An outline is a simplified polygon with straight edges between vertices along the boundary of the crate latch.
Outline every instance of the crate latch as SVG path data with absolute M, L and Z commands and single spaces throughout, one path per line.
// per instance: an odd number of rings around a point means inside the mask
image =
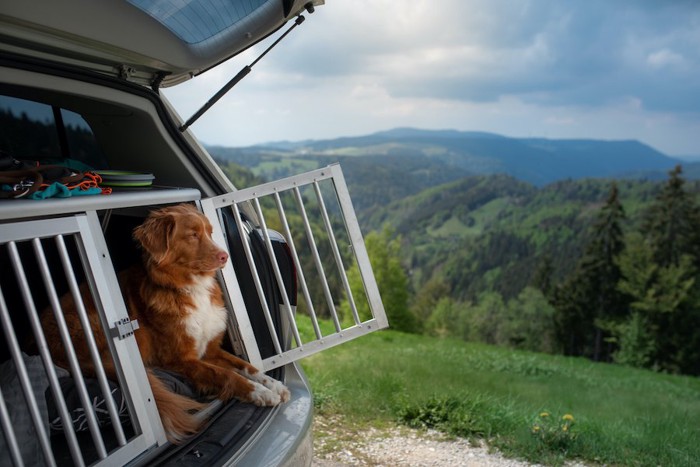
M 118 338 L 122 340 L 134 334 L 135 330 L 139 329 L 139 325 L 137 320 L 132 321 L 128 318 L 124 318 L 120 320 L 115 322 L 115 327 L 111 328 L 110 332 L 113 338 Z

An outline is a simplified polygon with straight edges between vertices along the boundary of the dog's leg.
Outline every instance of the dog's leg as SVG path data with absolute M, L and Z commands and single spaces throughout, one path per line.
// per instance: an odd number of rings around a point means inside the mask
M 283 383 L 273 378 L 269 377 L 257 369 L 251 366 L 248 368 L 241 370 L 235 370 L 241 375 L 261 385 L 279 396 L 281 402 L 287 402 L 290 398 L 290 391 Z M 254 372 L 249 372 L 251 368 Z
M 260 406 L 274 406 L 282 402 L 281 396 L 259 383 L 244 377 L 228 366 L 220 366 L 216 360 L 206 359 L 189 359 L 176 362 L 172 362 L 167 366 L 174 371 L 181 373 L 190 380 L 201 393 L 209 395 L 215 395 L 224 400 L 229 400 L 234 398 Z
M 287 402 L 290 398 L 290 393 L 287 387 L 283 383 L 268 376 L 249 363 L 229 353 L 222 349 L 217 345 L 210 345 L 204 356 L 204 360 L 209 361 L 218 366 L 226 368 L 231 368 L 240 375 L 262 387 L 258 389 L 261 397 L 266 398 L 270 398 L 264 388 L 276 395 L 280 402 Z

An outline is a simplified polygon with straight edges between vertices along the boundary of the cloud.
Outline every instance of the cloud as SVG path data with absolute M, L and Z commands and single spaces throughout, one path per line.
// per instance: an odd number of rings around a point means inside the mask
M 344 80 L 373 79 L 382 84 L 391 95 L 399 97 L 425 97 L 495 102 L 502 95 L 517 95 L 543 103 L 597 105 L 616 98 L 625 89 L 629 89 L 652 109 L 671 110 L 683 99 L 654 99 L 655 93 L 670 94 L 664 88 L 700 91 L 690 80 L 700 75 L 700 58 L 698 54 L 700 9 L 689 2 L 588 1 L 562 2 L 554 0 L 511 2 L 444 0 L 437 5 L 434 1 L 409 1 L 397 7 L 395 1 L 386 0 L 342 2 L 330 0 L 324 8 L 341 10 L 327 20 L 322 17 L 309 19 L 320 22 L 315 30 L 291 45 L 287 57 L 275 62 L 276 71 L 283 74 L 302 67 L 308 70 L 311 81 L 333 77 Z
M 651 53 L 647 57 L 647 62 L 653 69 L 659 69 L 669 67 L 682 67 L 686 62 L 683 56 L 668 49 L 664 48 L 664 49 Z
M 497 131 L 504 134 L 525 133 L 593 137 L 598 133 L 609 137 L 645 139 L 670 152 L 700 152 L 692 137 L 682 131 L 700 131 L 700 5 L 694 0 L 637 1 L 631 0 L 521 0 L 517 1 L 469 0 L 329 0 L 253 69 L 252 73 L 210 112 L 239 128 L 248 128 L 240 132 L 221 130 L 249 143 L 278 139 L 299 139 L 357 134 L 404 125 Z M 269 42 L 264 43 L 169 93 L 182 113 L 191 114 L 245 64 L 252 62 Z M 209 142 L 224 136 L 203 125 L 196 130 L 206 132 Z M 211 128 L 214 117 L 203 117 Z

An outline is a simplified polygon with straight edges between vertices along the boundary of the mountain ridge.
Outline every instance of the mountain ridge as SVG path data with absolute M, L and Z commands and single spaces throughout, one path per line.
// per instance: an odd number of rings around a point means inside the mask
M 366 135 L 341 137 L 332 139 L 272 142 L 240 148 L 213 147 L 214 154 L 255 169 L 255 161 L 288 158 L 303 158 L 307 161 L 319 156 L 328 157 L 346 158 L 345 163 L 352 157 L 410 156 L 426 158 L 464 173 L 483 175 L 503 173 L 538 186 L 542 186 L 563 179 L 598 178 L 622 177 L 626 175 L 660 172 L 664 174 L 678 164 L 687 162 L 669 156 L 637 140 L 555 139 L 537 137 L 521 138 L 510 137 L 488 132 L 449 130 L 429 130 L 406 127 L 401 127 Z M 239 160 L 244 153 L 248 161 Z

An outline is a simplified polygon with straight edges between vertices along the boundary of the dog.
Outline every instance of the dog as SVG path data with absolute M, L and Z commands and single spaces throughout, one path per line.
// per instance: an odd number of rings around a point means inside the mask
M 205 404 L 171 391 L 150 369 L 159 368 L 179 373 L 189 380 L 200 395 L 215 397 L 225 401 L 235 399 L 261 406 L 274 406 L 289 400 L 290 392 L 281 382 L 267 376 L 247 362 L 222 349 L 221 345 L 226 328 L 227 316 L 221 289 L 215 275 L 227 262 L 229 255 L 212 240 L 212 227 L 207 218 L 191 204 L 181 204 L 155 210 L 132 232 L 143 253 L 143 262 L 119 274 L 119 281 L 130 319 L 139 321 L 134 333 L 167 437 L 173 443 L 180 443 L 198 430 L 203 422 L 196 414 Z M 72 297 L 68 293 L 60 302 L 83 373 L 88 377 L 95 372 Z M 84 284 L 81 291 L 93 332 L 108 378 L 116 378 L 116 373 L 100 321 L 89 294 L 89 288 Z M 52 313 L 43 313 L 42 324 L 50 350 L 57 365 L 69 368 Z

